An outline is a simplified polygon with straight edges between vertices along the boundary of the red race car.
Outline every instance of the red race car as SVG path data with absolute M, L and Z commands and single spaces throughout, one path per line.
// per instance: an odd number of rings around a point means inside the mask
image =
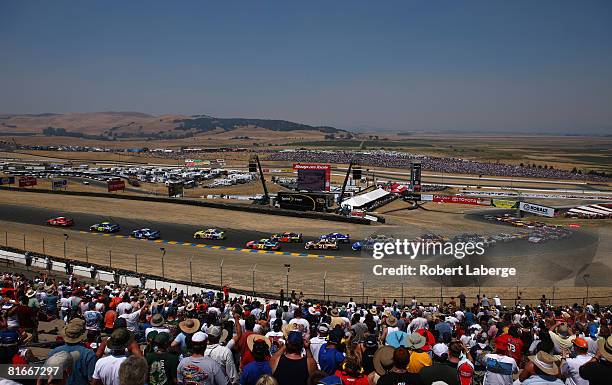
M 74 222 L 72 218 L 62 217 L 55 217 L 57 218 L 52 218 L 46 221 L 46 224 L 49 225 L 54 226 L 65 227 L 74 225 Z

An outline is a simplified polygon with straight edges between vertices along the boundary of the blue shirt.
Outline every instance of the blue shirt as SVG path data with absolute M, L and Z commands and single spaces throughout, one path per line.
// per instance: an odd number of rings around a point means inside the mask
M 344 360 L 344 354 L 338 351 L 334 348 L 329 348 L 327 343 L 321 346 L 319 353 L 318 362 L 321 369 L 323 371 L 329 375 L 333 375 L 340 366 L 340 365 Z
M 74 362 L 72 374 L 67 380 L 66 385 L 89 385 L 92 378 L 97 359 L 94 352 L 80 344 L 67 344 L 54 348 L 48 355 L 49 358 L 54 354 L 63 351 L 69 352 L 78 351 L 80 355 L 79 359 Z
M 268 361 L 253 361 L 243 367 L 242 373 L 240 377 L 240 385 L 255 385 L 257 381 L 261 376 L 265 374 L 272 375 L 272 371 Z

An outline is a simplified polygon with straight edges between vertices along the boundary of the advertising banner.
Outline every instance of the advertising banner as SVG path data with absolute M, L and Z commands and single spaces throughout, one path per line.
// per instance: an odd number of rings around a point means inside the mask
M 19 178 L 19 187 L 29 187 L 37 185 L 37 179 L 34 177 L 29 176 L 26 176 Z
M 478 205 L 483 204 L 479 198 L 459 196 L 451 196 L 433 195 L 433 202 L 463 204 Z
M 15 178 L 14 176 L 11 176 L 7 177 L 1 177 L 0 180 L 0 185 L 2 185 L 9 184 L 7 185 L 15 184 Z
M 518 202 L 514 200 L 497 199 L 493 199 L 491 200 L 492 206 L 499 208 L 510 209 L 516 208 Z
M 63 180 L 52 180 L 51 182 L 52 186 L 52 190 L 56 190 L 65 189 L 67 188 L 68 181 L 65 179 L 61 179 Z
M 121 180 L 111 180 L 107 181 L 107 186 L 108 192 L 111 192 L 120 190 L 124 191 L 125 189 L 125 181 Z
M 524 202 L 520 202 L 519 207 L 520 210 L 523 211 L 542 216 L 550 217 L 554 217 L 555 209 L 550 207 L 535 204 Z

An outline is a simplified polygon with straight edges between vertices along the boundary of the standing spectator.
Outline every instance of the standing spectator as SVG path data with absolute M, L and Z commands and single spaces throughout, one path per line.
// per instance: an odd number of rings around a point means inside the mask
M 180 361 L 177 370 L 178 385 L 228 385 L 229 382 L 220 365 L 210 358 L 204 356 L 207 343 L 207 335 L 202 332 L 196 332 L 191 338 L 189 345 L 192 355 L 184 358 Z
M 119 381 L 120 385 L 145 385 L 147 377 L 148 370 L 147 361 L 142 357 L 130 356 L 122 362 L 119 368 Z
M 345 358 L 344 353 L 340 352 L 339 349 L 343 336 L 343 332 L 340 327 L 336 327 L 330 332 L 327 343 L 322 345 L 319 350 L 318 363 L 322 371 L 323 371 L 329 375 L 333 375 L 340 367 Z
M 563 382 L 557 377 L 559 374 L 559 369 L 555 357 L 545 352 L 541 351 L 533 356 L 528 356 L 529 360 L 520 374 L 519 379 L 523 385 L 563 385 Z
M 93 375 L 93 380 L 92 385 L 121 385 L 119 375 L 119 371 L 121 364 L 126 358 L 126 350 L 134 338 L 126 328 L 116 328 L 106 342 L 106 346 L 110 351 L 110 355 L 99 359 L 96 363 Z
M 264 337 L 259 335 L 254 334 L 249 337 L 247 341 L 249 348 L 253 354 L 254 360 L 245 366 L 240 377 L 240 385 L 255 385 L 259 379 L 264 375 L 272 375 L 272 370 L 268 361 L 270 357 L 269 354 L 269 348 L 271 345 L 270 341 Z
M 582 378 L 588 381 L 590 385 L 608 385 L 612 376 L 612 336 L 608 336 L 607 338 L 599 341 L 597 354 L 588 362 L 579 368 L 579 373 Z
M 563 354 L 561 362 L 561 374 L 566 378 L 565 385 L 589 385 L 589 381 L 582 378 L 579 373 L 579 368 L 591 359 L 591 357 L 588 353 L 588 344 L 586 340 L 582 338 L 576 338 L 573 342 L 573 346 L 575 354 L 575 357 L 567 357 L 567 354 Z
M 385 374 L 380 377 L 376 384 L 379 385 L 398 385 L 402 384 L 409 385 L 420 385 L 422 382 L 418 374 L 408 372 L 407 369 L 410 358 L 409 351 L 403 347 L 398 347 L 393 353 L 393 367 Z
M 171 339 L 169 333 L 161 332 L 155 336 L 154 343 L 155 348 L 154 351 L 146 354 L 146 360 L 148 364 L 148 381 L 149 385 L 173 385 L 177 383 L 177 369 L 179 361 L 178 356 L 168 352 Z
M 306 385 L 310 374 L 317 370 L 317 366 L 315 361 L 309 348 L 309 341 L 304 339 L 301 332 L 297 331 L 290 331 L 286 339 L 286 344 L 271 358 L 270 363 L 274 377 L 276 378 L 280 385 Z M 302 355 L 304 348 L 306 352 L 305 358 Z
M 228 336 L 228 331 L 218 326 L 210 326 L 207 330 L 208 340 L 207 347 L 204 355 L 211 358 L 218 363 L 229 380 L 232 384 L 238 382 L 238 375 L 232 352 L 228 347 L 222 345 L 221 343 L 226 341 Z M 247 346 L 249 342 L 247 339 Z
M 74 360 L 74 364 L 71 372 L 72 374 L 68 380 L 67 385 L 88 385 L 92 382 L 96 361 L 96 357 L 93 351 L 87 348 L 83 345 L 86 335 L 85 322 L 81 319 L 75 318 L 64 326 L 64 334 L 63 338 L 65 344 L 55 348 L 47 355 L 50 357 L 60 352 L 67 352 L 71 354 L 75 352 L 79 354 Z
M 514 358 L 508 356 L 508 344 L 506 340 L 499 337 L 495 338 L 495 352 L 485 356 L 486 368 L 485 377 L 483 383 L 485 385 L 511 385 L 513 382 L 513 375 L 518 372 L 518 366 Z

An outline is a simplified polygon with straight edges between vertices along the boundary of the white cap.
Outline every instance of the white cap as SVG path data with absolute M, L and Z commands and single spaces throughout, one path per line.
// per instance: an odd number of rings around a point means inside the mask
M 199 343 L 207 341 L 208 337 L 209 336 L 205 333 L 200 331 L 193 334 L 193 335 L 191 339 L 192 342 Z
M 442 357 L 443 354 L 448 354 L 448 346 L 444 344 L 438 343 L 433 346 L 432 351 L 436 356 L 441 357 Z

